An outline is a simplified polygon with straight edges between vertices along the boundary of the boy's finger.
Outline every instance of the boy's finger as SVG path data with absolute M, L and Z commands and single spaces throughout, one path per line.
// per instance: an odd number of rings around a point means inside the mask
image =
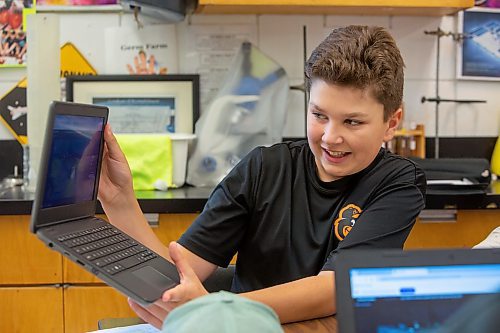
M 110 158 L 115 159 L 125 159 L 124 155 L 113 133 L 110 125 L 106 124 L 104 135 L 104 139 L 106 144 L 106 152 L 109 156 Z
M 174 303 L 178 303 L 185 299 L 185 286 L 181 284 L 175 287 L 164 292 L 162 296 L 162 300 L 165 302 Z M 179 304 L 171 304 L 171 307 L 175 307 Z
M 149 323 L 155 327 L 159 329 L 161 329 L 163 321 L 153 315 L 144 308 L 129 298 L 128 301 L 129 305 L 132 309 L 140 318 Z

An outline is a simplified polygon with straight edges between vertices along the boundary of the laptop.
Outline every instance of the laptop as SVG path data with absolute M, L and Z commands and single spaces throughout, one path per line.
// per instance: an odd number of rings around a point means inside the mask
M 340 333 L 366 333 L 370 332 L 383 333 L 418 332 L 433 333 L 470 332 L 498 332 L 500 325 L 500 249 L 448 249 L 444 250 L 422 250 L 404 251 L 400 250 L 356 251 L 346 251 L 339 256 L 336 269 L 337 317 Z
M 108 284 L 145 307 L 162 297 L 163 292 L 179 284 L 179 277 L 176 267 L 167 260 L 102 219 L 95 217 L 99 179 L 103 153 L 104 139 L 104 127 L 107 121 L 108 109 L 102 106 L 60 102 L 51 103 L 48 117 L 31 219 L 30 230 L 50 248 L 62 254 Z

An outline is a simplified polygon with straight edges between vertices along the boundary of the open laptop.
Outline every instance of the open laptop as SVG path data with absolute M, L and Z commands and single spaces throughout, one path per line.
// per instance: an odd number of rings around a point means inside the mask
M 471 332 L 498 332 L 500 325 L 500 249 L 448 249 L 444 250 L 425 250 L 403 251 L 399 250 L 357 251 L 346 251 L 339 256 L 336 268 L 337 316 L 340 333 L 366 333 L 370 332 L 385 333 L 419 332 L 432 333 Z
M 99 179 L 104 145 L 103 135 L 108 113 L 107 107 L 74 103 L 54 102 L 50 106 L 31 220 L 30 230 L 47 245 L 83 267 L 106 283 L 143 305 L 147 305 L 161 298 L 163 292 L 179 284 L 178 272 L 174 265 L 105 221 L 95 217 Z

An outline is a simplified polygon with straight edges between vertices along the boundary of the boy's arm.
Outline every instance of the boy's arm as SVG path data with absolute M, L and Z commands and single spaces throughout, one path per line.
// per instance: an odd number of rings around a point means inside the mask
M 334 271 L 322 271 L 316 276 L 309 277 L 290 282 L 259 290 L 241 294 L 240 295 L 256 301 L 262 302 L 275 310 L 280 319 L 281 323 L 293 322 L 329 316 L 336 313 L 335 276 Z

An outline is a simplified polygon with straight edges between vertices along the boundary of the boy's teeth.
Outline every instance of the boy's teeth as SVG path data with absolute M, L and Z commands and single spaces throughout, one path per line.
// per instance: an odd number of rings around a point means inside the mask
M 328 151 L 328 154 L 333 157 L 341 157 L 345 155 L 345 153 L 341 152 Z

